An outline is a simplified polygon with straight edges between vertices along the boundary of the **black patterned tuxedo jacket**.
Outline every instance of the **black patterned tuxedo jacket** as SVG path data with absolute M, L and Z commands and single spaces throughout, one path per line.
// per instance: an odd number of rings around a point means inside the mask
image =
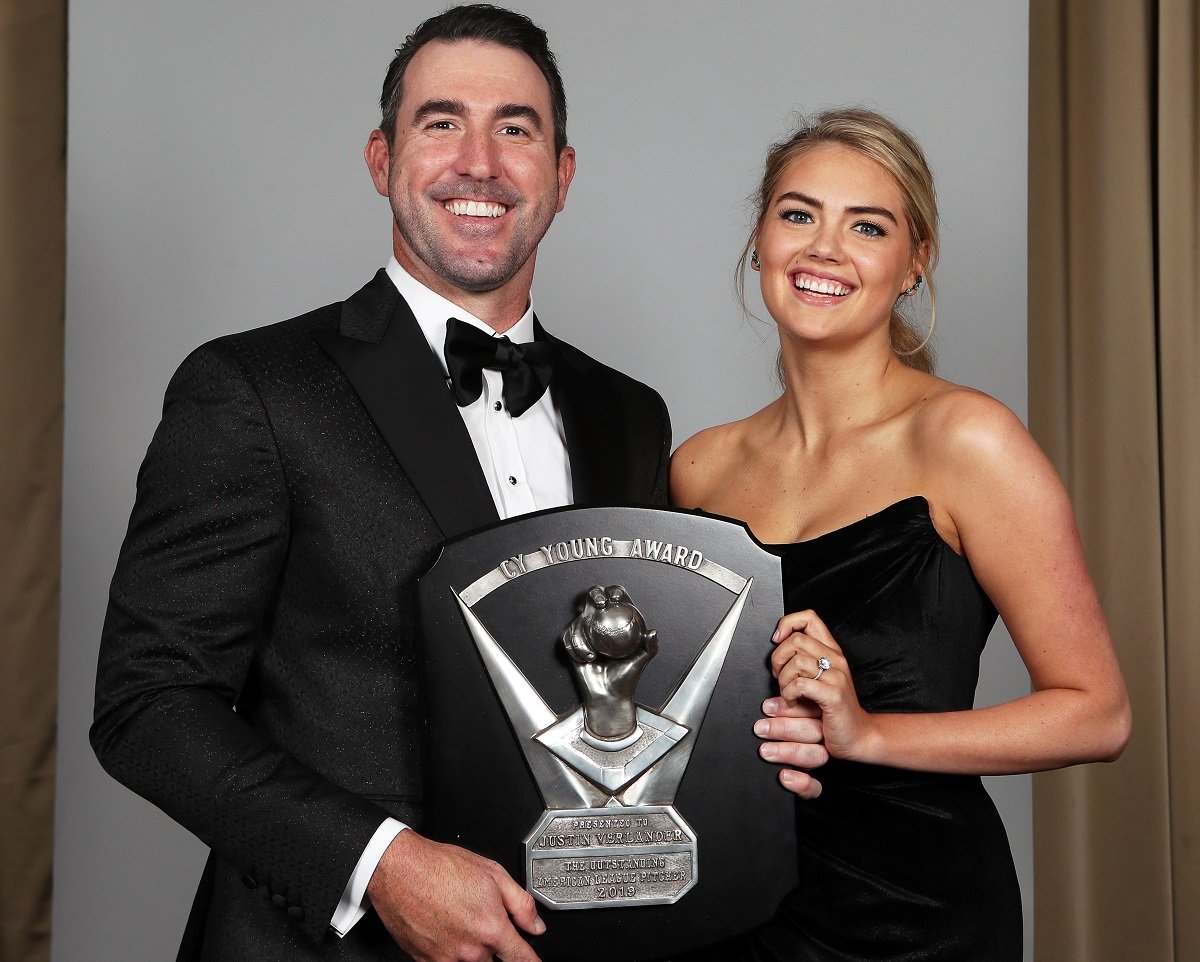
M 438 542 L 499 520 L 481 469 L 441 370 L 406 303 L 382 270 L 349 300 L 276 325 L 222 338 L 198 349 L 180 366 L 167 391 L 163 415 L 139 474 L 137 498 L 113 582 L 100 655 L 92 743 L 105 769 L 188 828 L 212 849 L 178 957 L 191 960 L 404 959 L 372 912 L 341 941 L 327 927 L 353 866 L 387 814 L 421 826 L 423 704 L 413 582 L 435 558 Z M 560 342 L 560 361 L 551 388 L 563 414 L 576 504 L 665 503 L 670 422 L 657 393 Z

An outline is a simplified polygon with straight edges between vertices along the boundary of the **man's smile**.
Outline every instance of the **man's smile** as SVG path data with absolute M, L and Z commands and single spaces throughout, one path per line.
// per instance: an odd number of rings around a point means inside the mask
M 506 213 L 509 208 L 504 205 L 496 202 L 462 199 L 449 199 L 444 204 L 445 209 L 451 213 L 460 216 L 483 217 L 497 218 Z

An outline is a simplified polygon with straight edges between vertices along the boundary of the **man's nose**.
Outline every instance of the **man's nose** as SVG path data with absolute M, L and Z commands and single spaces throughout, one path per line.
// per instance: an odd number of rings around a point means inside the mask
M 460 149 L 458 157 L 458 172 L 477 180 L 485 180 L 500 177 L 501 167 L 499 146 L 490 131 L 478 130 L 468 130 L 460 142 Z

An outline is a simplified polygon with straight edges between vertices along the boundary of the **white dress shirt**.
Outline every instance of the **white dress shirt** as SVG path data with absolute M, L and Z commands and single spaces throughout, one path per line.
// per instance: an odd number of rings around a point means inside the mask
M 501 372 L 484 368 L 482 395 L 469 406 L 458 408 L 469 433 L 500 517 L 505 519 L 540 509 L 570 504 L 572 500 L 571 476 L 561 418 L 549 390 L 519 418 L 513 418 L 503 404 Z M 482 321 L 432 291 L 406 273 L 393 256 L 386 267 L 389 276 L 410 307 L 445 375 L 449 377 L 443 352 L 448 318 L 455 317 L 494 337 L 496 333 Z M 534 340 L 532 301 L 520 320 L 504 334 L 514 343 L 528 343 Z
M 500 517 L 505 519 L 536 510 L 572 504 L 572 481 L 561 416 L 549 390 L 519 418 L 512 417 L 503 402 L 501 372 L 484 368 L 482 393 L 475 401 L 459 410 L 472 442 Z M 448 318 L 455 317 L 491 335 L 498 336 L 488 325 L 417 281 L 392 257 L 385 270 L 411 309 L 450 386 L 443 352 Z M 364 850 L 346 886 L 330 924 L 338 936 L 344 936 L 370 907 L 366 887 L 388 845 L 408 826 L 389 817 L 383 821 Z M 534 341 L 532 300 L 520 320 L 504 334 L 516 344 Z

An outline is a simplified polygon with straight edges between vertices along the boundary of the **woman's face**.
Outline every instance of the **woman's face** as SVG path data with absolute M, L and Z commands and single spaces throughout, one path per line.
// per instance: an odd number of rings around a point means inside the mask
M 833 345 L 873 336 L 886 338 L 892 308 L 898 296 L 913 284 L 922 270 L 921 253 L 913 250 L 901 190 L 892 176 L 873 159 L 840 145 L 821 145 L 802 153 L 785 169 L 756 234 L 756 246 L 761 263 L 760 282 L 764 302 L 785 336 Z

